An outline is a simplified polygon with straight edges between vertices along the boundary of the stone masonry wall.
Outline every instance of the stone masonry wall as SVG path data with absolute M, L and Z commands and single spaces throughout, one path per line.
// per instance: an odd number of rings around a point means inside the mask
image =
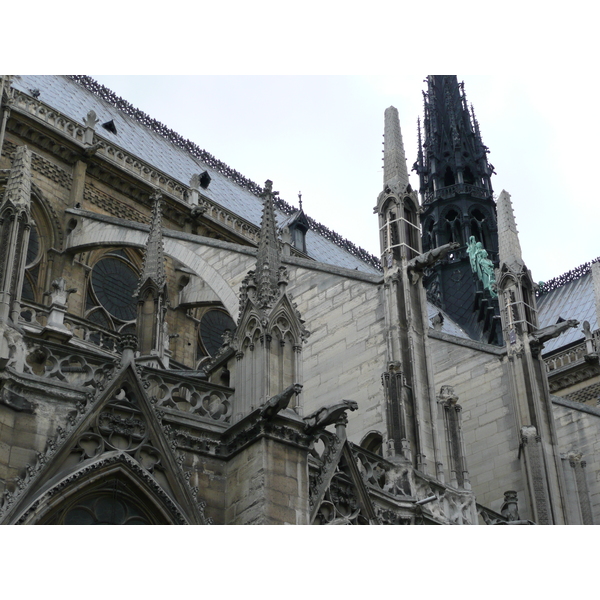
M 247 447 L 228 462 L 225 519 L 226 524 L 308 524 L 308 465 L 307 452 L 271 439 L 262 438 Z
M 381 376 L 386 367 L 385 350 L 384 321 L 380 285 L 323 272 L 288 267 L 290 274 L 289 289 L 311 334 L 303 348 L 304 387 L 302 395 L 305 416 L 322 406 L 346 399 L 356 400 L 359 407 L 358 411 L 349 413 L 348 435 L 351 440 L 358 443 L 370 430 L 384 432 L 385 422 Z
M 600 452 L 600 438 L 598 434 L 600 429 L 600 410 L 594 407 L 583 406 L 562 398 L 553 400 L 553 412 L 556 424 L 561 456 L 565 456 L 571 452 L 584 454 L 582 458 L 586 463 L 584 470 L 588 487 L 590 500 L 594 517 L 594 524 L 599 523 L 600 507 L 600 462 L 599 458 Z M 570 469 L 569 461 L 565 459 L 563 465 L 565 470 Z
M 506 367 L 499 356 L 468 347 L 459 341 L 453 342 L 430 338 L 430 347 L 433 354 L 435 389 L 438 394 L 442 385 L 452 385 L 459 398 L 458 402 L 462 407 L 462 422 L 467 456 L 466 461 L 471 483 L 477 502 L 499 512 L 502 505 L 505 491 L 514 490 L 518 492 L 520 515 L 523 519 L 530 518 L 525 501 L 525 483 L 521 475 L 521 467 L 518 457 L 519 444 L 513 410 L 509 402 L 509 381 Z M 440 421 L 440 432 L 444 431 Z

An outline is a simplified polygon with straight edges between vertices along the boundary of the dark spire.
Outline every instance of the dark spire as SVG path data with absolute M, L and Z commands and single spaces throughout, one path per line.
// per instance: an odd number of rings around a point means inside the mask
M 424 252 L 453 241 L 460 245 L 448 261 L 438 263 L 424 279 L 430 301 L 436 304 L 468 332 L 473 339 L 490 343 L 500 343 L 498 304 L 493 288 L 478 279 L 472 268 L 468 250 L 476 247 L 485 250 L 489 260 L 497 265 L 498 239 L 495 206 L 490 178 L 494 168 L 487 161 L 488 150 L 482 142 L 478 123 L 467 101 L 463 83 L 459 83 L 456 76 L 444 75 L 427 76 L 427 90 L 424 94 L 424 120 L 418 123 L 419 146 L 417 160 L 413 168 L 419 174 L 422 205 L 422 244 Z
M 424 151 L 413 168 L 421 177 L 421 192 L 424 205 L 444 193 L 441 189 L 463 183 L 481 189 L 481 196 L 491 197 L 492 192 L 490 176 L 494 169 L 487 162 L 487 148 L 483 145 L 477 122 L 468 107 L 463 83 L 459 83 L 456 76 L 434 76 L 427 77 L 428 90 L 425 94 L 424 127 L 425 140 L 423 146 Z

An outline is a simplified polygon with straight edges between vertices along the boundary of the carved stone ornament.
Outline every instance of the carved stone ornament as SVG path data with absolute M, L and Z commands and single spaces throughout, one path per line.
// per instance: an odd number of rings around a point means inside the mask
M 323 407 L 314 412 L 310 415 L 304 418 L 305 425 L 307 434 L 318 429 L 322 429 L 329 425 L 337 423 L 341 418 L 346 416 L 346 410 L 354 411 L 358 409 L 358 404 L 352 400 L 342 400 L 341 402 Z
M 516 521 L 520 520 L 518 509 L 517 491 L 506 491 L 504 494 L 504 502 L 501 509 L 501 513 L 506 520 L 507 521 Z
M 94 129 L 96 125 L 99 121 L 95 112 L 96 111 L 90 110 L 87 114 L 85 118 L 83 120 L 84 125 L 87 127 Z

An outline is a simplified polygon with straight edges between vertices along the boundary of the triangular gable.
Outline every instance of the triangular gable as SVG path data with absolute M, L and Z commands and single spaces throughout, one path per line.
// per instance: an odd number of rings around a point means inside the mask
M 63 498 L 64 493 L 68 495 L 70 486 L 80 486 L 110 475 L 130 484 L 131 488 L 146 496 L 169 523 L 208 523 L 203 513 L 204 503 L 198 503 L 195 497 L 197 489 L 191 489 L 182 469 L 184 455 L 176 457 L 160 419 L 160 411 L 155 410 L 149 400 L 133 363 L 127 363 L 97 398 L 90 395 L 86 404 L 78 403 L 75 410 L 68 415 L 66 429 L 58 426 L 56 437 L 48 441 L 45 452 L 38 454 L 38 461 L 35 467 L 27 466 L 26 476 L 17 480 L 17 488 L 13 494 L 8 494 L 0 511 L 0 523 L 37 522 L 58 504 L 53 497 Z

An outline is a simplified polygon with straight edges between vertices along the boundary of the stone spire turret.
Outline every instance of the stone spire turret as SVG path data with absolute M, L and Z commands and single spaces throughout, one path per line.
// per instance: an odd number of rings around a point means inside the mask
M 149 285 L 153 285 L 156 289 L 161 290 L 166 286 L 166 280 L 164 252 L 162 233 L 162 196 L 158 190 L 153 193 L 150 199 L 154 202 L 149 235 L 145 253 L 142 272 L 136 292 L 138 298 L 143 288 Z
M 403 193 L 408 186 L 409 182 L 404 149 L 399 119 L 398 111 L 395 107 L 391 106 L 385 110 L 384 119 L 384 187 L 388 186 L 398 193 Z
M 31 151 L 25 146 L 19 146 L 16 151 L 6 188 L 0 206 L 0 322 L 7 320 L 10 314 L 14 322 L 18 319 L 20 298 L 21 294 L 30 229 L 32 222 L 30 211 L 31 177 Z
M 136 325 L 140 354 L 139 360 L 155 367 L 168 368 L 170 355 L 168 327 L 166 319 L 168 300 L 162 230 L 161 192 L 157 190 L 150 196 L 154 203 L 151 224 L 144 259 L 143 267 L 138 286 L 134 295 L 138 301 L 138 314 Z
M 501 265 L 506 265 L 514 271 L 521 271 L 524 266 L 519 238 L 514 215 L 510 194 L 503 190 L 497 200 L 498 237 L 499 251 L 499 260 Z
M 263 199 L 263 210 L 259 245 L 258 247 L 256 267 L 255 271 L 256 291 L 259 305 L 264 308 L 272 303 L 278 295 L 279 272 L 281 265 L 281 259 L 277 234 L 277 226 L 273 203 L 273 197 L 279 193 L 272 190 L 272 181 L 266 180 L 264 191 L 261 195 Z
M 309 334 L 291 296 L 287 291 L 288 273 L 282 263 L 273 204 L 273 198 L 277 193 L 272 190 L 272 181 L 266 180 L 263 195 L 263 211 L 260 238 L 255 269 L 249 272 L 242 282 L 240 293 L 240 313 L 231 344 L 236 351 L 236 361 L 231 370 L 235 389 L 234 412 L 236 421 L 278 394 L 301 389 L 302 375 L 302 344 Z M 300 412 L 300 401 L 297 396 L 290 406 Z

